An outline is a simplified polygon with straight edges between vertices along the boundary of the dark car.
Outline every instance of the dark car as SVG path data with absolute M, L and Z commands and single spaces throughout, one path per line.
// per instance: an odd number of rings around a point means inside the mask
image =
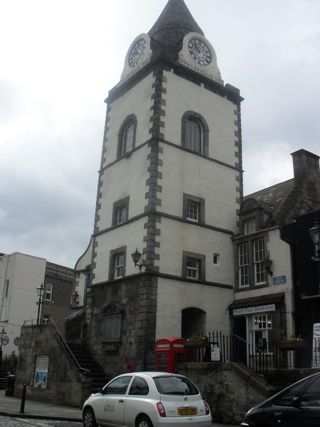
M 320 373 L 316 373 L 297 382 L 249 410 L 245 416 L 244 420 L 241 424 L 242 427 L 309 427 L 320 427 Z

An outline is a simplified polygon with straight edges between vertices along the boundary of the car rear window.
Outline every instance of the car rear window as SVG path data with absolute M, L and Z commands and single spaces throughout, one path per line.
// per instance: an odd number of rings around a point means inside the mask
M 156 385 L 157 389 L 160 394 L 171 395 L 195 395 L 199 394 L 199 391 L 191 381 L 184 377 L 176 376 L 160 376 L 158 377 L 154 377 L 154 381 Z

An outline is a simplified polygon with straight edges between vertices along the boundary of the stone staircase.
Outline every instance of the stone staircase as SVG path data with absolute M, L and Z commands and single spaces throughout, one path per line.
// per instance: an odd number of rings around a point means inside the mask
M 71 343 L 69 341 L 68 346 L 79 365 L 87 371 L 82 372 L 87 378 L 91 380 L 91 391 L 96 392 L 100 388 L 106 384 L 108 380 L 102 368 L 93 358 L 90 352 L 79 344 Z

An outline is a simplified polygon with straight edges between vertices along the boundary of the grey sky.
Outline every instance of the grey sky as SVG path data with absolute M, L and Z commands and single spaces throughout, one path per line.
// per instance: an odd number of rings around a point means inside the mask
M 120 77 L 127 49 L 137 35 L 150 29 L 166 4 L 166 0 L 0 0 L 0 251 L 8 253 L 18 251 L 46 258 L 50 261 L 72 266 L 87 246 L 93 225 L 97 181 L 105 114 L 105 99 L 109 89 L 117 83 Z M 223 80 L 240 88 L 243 98 L 242 115 L 245 194 L 292 177 L 291 152 L 303 148 L 320 155 L 320 2 L 316 0 L 270 0 L 266 2 L 255 0 L 185 0 L 191 13 L 215 48 Z

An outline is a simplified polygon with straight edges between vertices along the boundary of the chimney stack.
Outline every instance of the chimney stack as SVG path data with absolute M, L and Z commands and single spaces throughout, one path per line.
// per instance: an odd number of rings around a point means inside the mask
M 303 149 L 301 149 L 292 153 L 291 153 L 293 160 L 294 178 L 297 182 L 306 178 L 306 177 L 310 177 L 319 178 L 320 174 L 319 165 L 319 156 L 308 151 Z

